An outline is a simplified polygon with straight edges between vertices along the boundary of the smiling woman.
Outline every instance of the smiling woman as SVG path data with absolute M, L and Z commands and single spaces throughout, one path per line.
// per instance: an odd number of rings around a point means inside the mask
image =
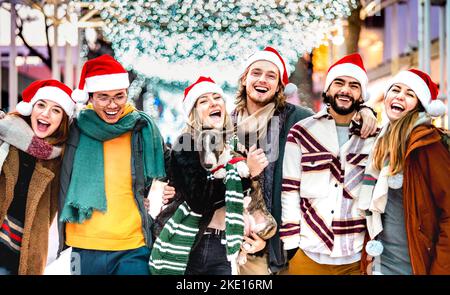
M 16 112 L 7 115 L 0 120 L 0 148 L 2 152 L 0 159 L 1 174 L 0 179 L 0 241 L 0 273 L 15 274 L 43 274 L 47 253 L 49 227 L 56 213 L 59 181 L 60 158 L 62 151 L 62 144 L 68 139 L 69 122 L 74 110 L 75 104 L 71 97 L 71 89 L 57 80 L 42 80 L 34 82 L 26 88 L 22 94 L 23 100 L 18 104 Z
M 449 274 L 450 270 L 449 240 L 450 230 L 449 218 L 450 214 L 450 187 L 447 182 L 450 175 L 450 155 L 441 138 L 441 131 L 431 124 L 431 116 L 440 116 L 446 111 L 442 102 L 438 100 L 438 88 L 427 73 L 414 69 L 398 73 L 386 87 L 384 105 L 390 122 L 381 130 L 365 172 L 364 183 L 360 192 L 360 204 L 368 204 L 368 210 L 367 227 L 371 239 L 377 239 L 369 244 L 383 246 L 381 253 L 376 253 L 376 271 L 386 274 L 396 275 Z M 363 257 L 361 261 L 365 270 L 370 274 L 373 268 L 367 264 L 369 260 Z M 374 256 L 369 246 L 367 253 Z
M 232 257 L 238 251 L 243 238 L 238 226 L 243 225 L 243 205 L 239 201 L 243 196 L 239 189 L 230 189 L 230 183 L 238 182 L 242 189 L 249 189 L 249 182 L 228 172 L 234 168 L 231 158 L 222 163 L 228 176 L 220 176 L 216 172 L 222 168 L 218 164 L 229 147 L 226 143 L 228 131 L 231 136 L 233 127 L 226 111 L 223 91 L 210 77 L 201 77 L 184 91 L 183 105 L 187 122 L 184 131 L 177 140 L 171 152 L 169 175 L 170 184 L 176 188 L 175 202 L 158 216 L 156 223 L 165 225 L 160 232 L 152 252 L 150 262 L 152 274 L 187 274 L 230 275 L 235 261 Z M 265 166 L 258 163 L 249 172 L 256 177 Z M 172 227 L 181 229 L 172 235 Z M 171 220 L 164 222 L 160 221 L 168 216 Z M 182 247 L 185 251 L 171 251 Z M 242 157 L 233 158 L 241 161 Z M 236 221 L 233 225 L 230 220 Z
M 54 133 L 58 129 L 61 124 L 64 114 L 64 112 L 60 106 L 56 103 L 50 100 L 44 100 L 39 101 L 34 105 L 33 110 L 31 114 L 31 125 L 36 136 L 40 138 L 44 138 L 48 137 Z

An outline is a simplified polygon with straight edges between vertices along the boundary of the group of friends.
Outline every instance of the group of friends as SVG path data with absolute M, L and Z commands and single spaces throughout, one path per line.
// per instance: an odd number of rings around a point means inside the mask
M 43 274 L 47 260 L 50 226 L 57 214 L 59 238 L 58 254 L 68 247 L 72 248 L 72 274 L 141 275 L 170 273 L 200 275 L 263 274 L 450 274 L 450 153 L 443 139 L 449 133 L 432 125 L 431 117 L 445 114 L 445 107 L 438 98 L 438 87 L 425 72 L 415 69 L 401 71 L 386 84 L 384 95 L 384 109 L 389 122 L 383 126 L 377 127 L 376 113 L 367 104 L 368 77 L 359 53 L 349 54 L 336 62 L 328 69 L 323 94 L 325 107 L 315 115 L 310 109 L 288 103 L 284 92 L 289 76 L 284 60 L 277 50 L 268 47 L 249 56 L 239 79 L 234 111 L 227 114 L 223 89 L 210 77 L 201 77 L 186 89 L 181 100 L 187 124 L 171 149 L 167 147 L 153 119 L 128 101 L 129 76 L 122 65 L 111 56 L 105 55 L 87 61 L 83 66 L 78 89 L 73 90 L 57 80 L 41 80 L 31 83 L 23 92 L 15 111 L 1 116 L 0 124 L 0 274 Z M 276 234 L 266 241 L 253 232 L 246 236 L 242 234 L 242 192 L 251 189 L 251 182 L 258 182 L 267 209 L 277 222 Z M 198 147 L 201 133 L 206 130 L 221 131 L 230 146 L 237 137 L 243 157 L 226 162 L 226 178 L 213 177 Z M 148 194 L 153 180 L 166 180 L 163 195 L 165 207 L 154 221 L 148 213 Z M 237 162 L 245 163 L 249 173 L 247 178 L 232 173 Z M 236 248 L 248 254 L 246 264 L 236 263 Z

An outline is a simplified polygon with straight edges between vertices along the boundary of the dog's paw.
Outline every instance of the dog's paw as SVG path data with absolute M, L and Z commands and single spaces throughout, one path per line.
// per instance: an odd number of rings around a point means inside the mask
M 213 174 L 214 176 L 214 178 L 219 179 L 224 179 L 226 176 L 226 172 L 225 168 L 222 168 L 218 170 Z
M 247 165 L 244 161 L 239 161 L 241 162 L 236 163 L 236 168 L 238 173 L 241 178 L 248 178 L 250 174 L 250 173 L 249 169 Z

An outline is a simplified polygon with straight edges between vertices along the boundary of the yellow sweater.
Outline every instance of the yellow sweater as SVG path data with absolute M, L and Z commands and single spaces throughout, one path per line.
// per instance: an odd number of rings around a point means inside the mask
M 132 190 L 131 163 L 131 132 L 128 132 L 118 137 L 103 143 L 104 153 L 105 190 L 107 205 L 107 210 L 104 214 L 95 210 L 90 219 L 81 224 L 66 223 L 66 243 L 70 246 L 84 249 L 101 250 L 109 250 L 116 251 L 134 249 L 145 245 L 144 236 L 142 230 L 142 220 Z

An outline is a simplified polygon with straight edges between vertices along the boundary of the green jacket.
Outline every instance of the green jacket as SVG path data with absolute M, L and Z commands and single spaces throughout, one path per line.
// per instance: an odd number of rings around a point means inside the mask
M 285 120 L 280 131 L 279 148 L 279 156 L 275 164 L 273 183 L 272 205 L 270 209 L 271 213 L 276 220 L 278 225 L 276 234 L 270 239 L 268 244 L 269 262 L 269 267 L 272 272 L 277 272 L 282 270 L 287 267 L 287 259 L 283 249 L 283 245 L 279 235 L 279 230 L 281 223 L 281 194 L 283 171 L 282 171 L 285 148 L 288 133 L 292 126 L 299 121 L 304 119 L 314 114 L 314 113 L 311 109 L 287 103 L 285 108 L 279 112 L 280 114 L 284 113 Z

